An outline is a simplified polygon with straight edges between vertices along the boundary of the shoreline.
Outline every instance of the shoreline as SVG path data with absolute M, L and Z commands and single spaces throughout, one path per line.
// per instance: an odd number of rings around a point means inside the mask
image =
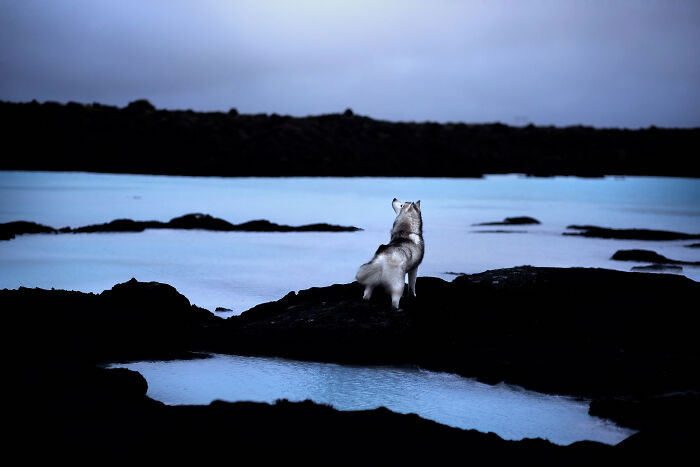
M 274 114 L 240 114 L 234 109 L 228 112 L 200 112 L 157 109 L 146 100 L 138 100 L 122 108 L 99 104 L 36 102 L 22 103 L 0 102 L 0 116 L 8 123 L 8 146 L 22 148 L 23 158 L 4 158 L 0 169 L 11 169 L 206 176 L 362 176 L 481 177 L 485 174 L 521 173 L 537 176 L 572 175 L 586 177 L 617 175 L 700 177 L 694 163 L 694 154 L 700 152 L 700 128 L 601 129 L 583 126 L 556 127 L 532 125 L 517 127 L 496 123 L 483 124 L 381 121 L 349 112 L 305 117 L 293 117 Z
M 155 401 L 145 397 L 145 381 L 137 384 L 140 396 L 129 396 L 116 380 L 106 397 L 99 381 L 112 378 L 110 370 L 97 370 L 95 365 L 119 361 L 178 359 L 199 351 L 361 364 L 417 364 L 427 369 L 453 372 L 492 384 L 503 381 L 541 392 L 591 397 L 592 413 L 628 425 L 631 419 L 642 430 L 610 450 L 602 458 L 626 451 L 625 456 L 641 455 L 675 443 L 679 449 L 689 449 L 696 436 L 700 382 L 694 372 L 698 358 L 696 329 L 688 325 L 691 313 L 677 309 L 691 297 L 696 297 L 700 284 L 679 276 L 574 268 L 543 268 L 521 267 L 460 276 L 449 282 L 433 278 L 418 278 L 418 299 L 402 302 L 402 312 L 392 312 L 382 294 L 363 304 L 359 284 L 341 284 L 291 293 L 279 301 L 256 306 L 239 316 L 223 319 L 193 305 L 170 285 L 130 281 L 98 294 L 24 288 L 0 291 L 0 302 L 9 314 L 11 327 L 25 341 L 19 364 L 30 391 L 22 397 L 35 407 L 38 419 L 86 405 L 107 410 L 117 401 L 121 411 L 126 406 L 135 418 L 119 422 L 124 430 L 137 419 L 152 420 Z M 530 441 L 505 442 L 495 436 L 492 455 L 508 443 L 537 460 L 558 450 L 543 442 L 534 450 Z M 215 403 L 190 409 L 206 419 L 247 405 Z M 566 460 L 575 451 L 596 457 L 606 450 L 595 443 L 575 443 L 560 451 Z M 156 416 L 184 422 L 181 408 L 159 408 Z M 561 302 L 579 289 L 590 291 L 562 313 Z M 41 387 L 54 387 L 57 380 L 64 381 L 56 399 L 46 400 Z M 80 421 L 77 430 L 90 430 L 107 422 L 109 418 Z M 483 443 L 479 435 L 452 434 L 464 443 Z M 315 409 L 301 403 L 291 410 L 314 413 Z M 368 414 L 362 423 L 372 425 L 381 413 Z M 411 416 L 394 415 L 397 425 L 405 425 Z M 279 410 L 262 404 L 249 413 Z M 154 434 L 140 433 L 144 440 L 158 439 Z M 335 423 L 346 416 L 330 411 Z M 535 308 L 523 304 L 524 299 L 539 303 Z M 600 310 L 588 309 L 588 303 L 599 303 Z M 578 310 L 590 310 L 584 322 Z M 67 427 L 59 424 L 55 436 Z M 681 399 L 669 393 L 686 393 Z M 625 299 L 615 298 L 612 289 Z

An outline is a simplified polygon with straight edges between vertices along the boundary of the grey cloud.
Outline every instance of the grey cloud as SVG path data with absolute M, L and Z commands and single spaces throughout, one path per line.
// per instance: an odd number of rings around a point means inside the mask
M 581 123 L 599 126 L 700 126 L 700 62 L 695 44 L 700 43 L 700 3 L 691 0 L 598 2 L 581 0 L 405 1 L 224 1 L 42 0 L 4 1 L 0 7 L 0 99 L 99 102 L 121 105 L 144 96 L 160 107 L 223 111 L 233 106 L 244 112 L 273 112 L 297 115 L 337 112 L 351 106 L 357 113 L 393 120 L 482 121 L 568 125 Z

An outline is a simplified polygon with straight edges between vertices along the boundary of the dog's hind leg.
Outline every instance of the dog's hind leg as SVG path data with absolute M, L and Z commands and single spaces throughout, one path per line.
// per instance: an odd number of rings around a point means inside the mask
M 366 285 L 363 296 L 363 300 L 369 300 L 371 297 L 374 287 L 374 285 Z
M 404 281 L 405 273 L 402 274 L 400 271 L 396 271 L 396 273 L 392 274 L 392 280 L 387 285 L 387 289 L 391 296 L 392 300 L 392 307 L 398 310 L 401 297 L 404 291 L 405 283 Z
M 416 295 L 416 287 L 417 271 L 418 267 L 417 266 L 412 269 L 408 271 L 409 296 L 411 296 L 415 297 Z

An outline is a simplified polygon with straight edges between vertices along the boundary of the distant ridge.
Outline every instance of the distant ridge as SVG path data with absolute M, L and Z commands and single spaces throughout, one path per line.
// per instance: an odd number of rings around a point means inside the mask
M 581 126 L 559 127 L 513 127 L 498 123 L 489 124 L 389 122 L 356 115 L 349 109 L 342 113 L 297 118 L 272 114 L 240 115 L 234 108 L 227 112 L 204 112 L 159 110 L 146 100 L 137 100 L 122 108 L 98 104 L 23 103 L 0 102 L 5 150 L 0 169 L 72 171 L 148 174 L 217 176 L 379 176 L 476 177 L 492 173 L 521 173 L 538 176 L 564 175 L 587 176 L 618 175 L 640 175 L 700 177 L 695 158 L 700 152 L 700 129 L 599 129 Z

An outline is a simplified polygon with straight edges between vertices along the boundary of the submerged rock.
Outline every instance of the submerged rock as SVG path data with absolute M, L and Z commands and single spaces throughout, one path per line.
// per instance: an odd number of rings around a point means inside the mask
M 682 266 L 675 265 L 671 264 L 650 264 L 652 265 L 638 266 L 633 266 L 631 271 L 640 271 L 642 272 L 647 271 L 662 272 L 666 271 L 671 272 L 682 272 L 683 270 Z
M 504 233 L 508 234 L 517 233 L 527 233 L 527 231 L 521 230 L 476 230 L 478 231 L 473 231 L 473 233 Z
M 587 225 L 569 225 L 566 229 L 578 230 L 581 232 L 564 232 L 563 235 L 611 239 L 620 239 L 643 240 L 660 241 L 681 240 L 696 239 L 700 238 L 700 234 L 691 234 L 679 232 L 657 230 L 641 229 L 616 229 Z
M 540 221 L 531 217 L 522 216 L 520 217 L 507 217 L 502 221 L 492 222 L 488 222 L 473 224 L 473 226 L 487 226 L 510 225 L 531 225 L 540 224 Z
M 631 250 L 619 250 L 610 258 L 614 260 L 625 261 L 633 261 L 655 263 L 662 265 L 664 264 L 669 265 L 679 265 L 683 264 L 688 265 L 700 265 L 700 262 L 680 261 L 667 258 L 653 251 L 637 249 Z

